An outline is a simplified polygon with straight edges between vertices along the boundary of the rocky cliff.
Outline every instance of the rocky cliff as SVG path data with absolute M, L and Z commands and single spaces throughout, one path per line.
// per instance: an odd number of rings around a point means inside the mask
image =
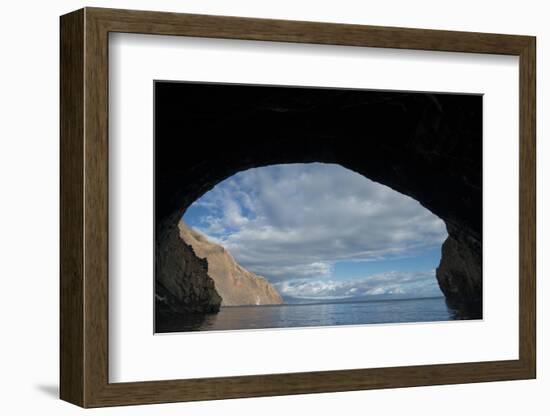
M 165 315 L 196 313 L 214 313 L 219 311 L 222 299 L 216 290 L 214 282 L 208 275 L 208 265 L 206 260 L 197 257 L 191 245 L 184 243 L 177 232 L 177 221 L 174 220 L 173 224 L 160 235 L 156 247 L 162 247 L 162 251 L 157 249 L 155 259 L 155 304 L 157 321 L 164 319 Z
M 156 324 L 157 328 L 175 319 L 180 315 L 202 315 L 219 312 L 220 306 L 280 304 L 284 302 L 276 289 L 265 279 L 250 272 L 238 264 L 228 251 L 221 246 L 207 240 L 202 234 L 187 227 L 183 222 L 179 222 L 174 218 L 167 228 L 160 230 L 157 240 L 157 248 L 155 270 L 155 298 Z
M 221 306 L 252 305 L 281 304 L 283 300 L 277 291 L 266 279 L 251 272 L 239 265 L 228 251 L 222 246 L 209 241 L 206 237 L 197 231 L 190 228 L 181 220 L 179 226 L 180 236 L 186 245 L 191 246 L 194 252 L 198 257 L 207 260 L 208 274 L 214 282 L 216 290 L 222 299 Z

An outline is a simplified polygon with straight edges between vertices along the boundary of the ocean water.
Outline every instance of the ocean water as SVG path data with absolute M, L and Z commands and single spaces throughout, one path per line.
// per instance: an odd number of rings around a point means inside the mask
M 205 316 L 197 315 L 165 319 L 161 322 L 157 322 L 156 332 L 214 331 L 219 330 L 244 330 L 274 328 L 287 328 L 350 325 L 416 322 L 445 321 L 469 318 L 448 306 L 443 296 L 437 298 L 382 300 L 353 302 L 269 305 L 261 306 L 242 306 L 222 307 L 219 313 Z

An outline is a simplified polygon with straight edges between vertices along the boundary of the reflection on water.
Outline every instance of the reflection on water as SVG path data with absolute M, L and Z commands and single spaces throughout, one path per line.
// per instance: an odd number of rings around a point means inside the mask
M 381 300 L 377 301 L 306 304 L 296 304 L 253 306 L 222 307 L 219 313 L 210 315 L 194 315 L 163 317 L 156 322 L 156 332 L 174 332 L 277 328 L 352 325 L 409 322 L 446 321 L 460 319 L 473 319 L 448 305 L 443 297 L 439 298 L 394 300 Z

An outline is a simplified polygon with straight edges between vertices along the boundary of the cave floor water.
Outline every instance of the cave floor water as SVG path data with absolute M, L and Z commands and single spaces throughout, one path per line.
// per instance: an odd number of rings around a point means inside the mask
M 448 306 L 443 297 L 435 298 L 384 300 L 352 302 L 269 305 L 259 306 L 240 306 L 222 307 L 218 314 L 202 315 L 174 316 L 157 320 L 155 332 L 159 333 L 172 332 L 263 329 L 351 325 L 431 322 L 472 319 Z

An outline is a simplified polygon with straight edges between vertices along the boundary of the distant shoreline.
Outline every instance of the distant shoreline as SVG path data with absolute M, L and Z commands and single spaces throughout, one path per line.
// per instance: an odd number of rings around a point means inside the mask
M 356 299 L 352 300 L 346 300 L 342 299 L 338 300 L 331 300 L 320 302 L 321 301 L 307 302 L 287 302 L 280 304 L 247 305 L 239 305 L 221 306 L 221 309 L 228 308 L 247 308 L 270 307 L 298 306 L 326 305 L 333 304 L 367 303 L 385 302 L 406 301 L 437 299 L 444 298 L 444 296 L 430 296 L 426 297 L 398 298 L 370 299 L 366 299 L 360 300 Z

